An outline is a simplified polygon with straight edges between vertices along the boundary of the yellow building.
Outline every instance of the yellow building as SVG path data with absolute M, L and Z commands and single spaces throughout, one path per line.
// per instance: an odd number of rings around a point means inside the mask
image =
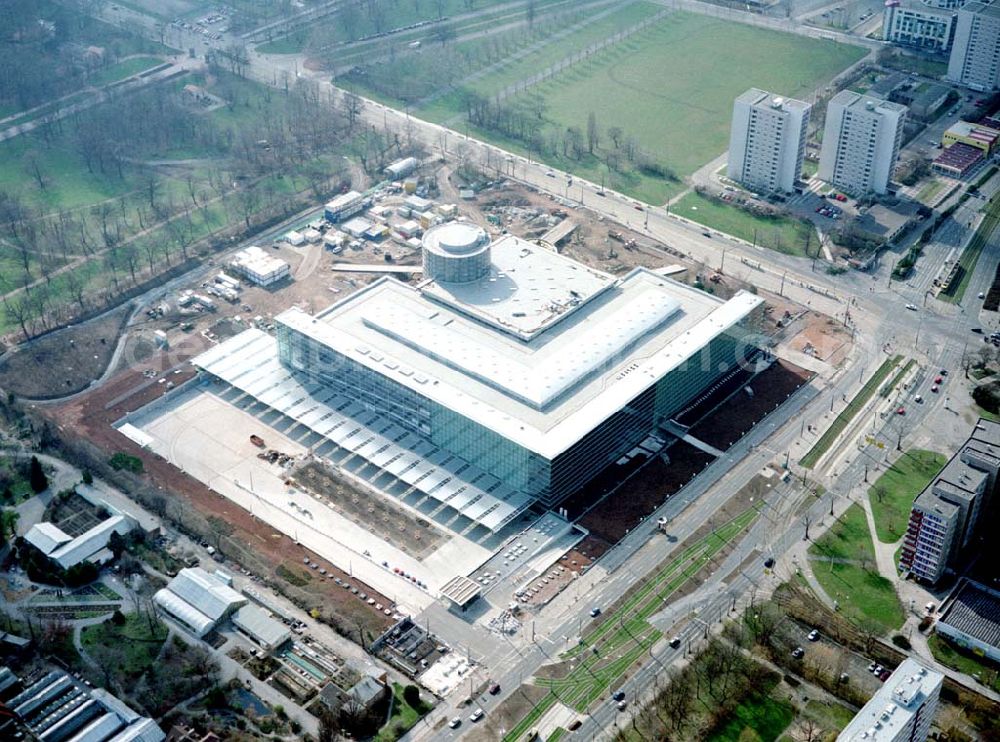
M 1000 141 L 1000 131 L 984 126 L 963 121 L 959 121 L 943 133 L 942 144 L 946 149 L 956 143 L 961 143 L 982 150 L 986 156 L 990 156 L 996 149 L 998 141 Z

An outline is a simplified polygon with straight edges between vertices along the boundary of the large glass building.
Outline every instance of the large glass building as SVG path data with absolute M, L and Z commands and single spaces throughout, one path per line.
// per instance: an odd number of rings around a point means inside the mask
M 353 434 L 376 467 L 399 468 L 432 496 L 450 501 L 449 483 L 465 480 L 476 494 L 469 512 L 487 510 L 482 523 L 491 529 L 509 522 L 508 514 L 535 500 L 552 507 L 581 488 L 720 381 L 760 355 L 757 331 L 764 301 L 745 291 L 725 301 L 641 267 L 618 279 L 508 234 L 492 242 L 479 227 L 453 222 L 429 230 L 424 239 L 424 279 L 415 287 L 384 277 L 314 316 L 295 308 L 276 317 L 276 338 L 230 339 L 196 362 L 205 372 L 239 385 L 262 367 L 261 353 L 277 354 L 269 372 L 300 388 L 281 397 L 295 416 L 316 416 L 316 428 L 350 410 L 373 434 Z M 342 411 L 334 415 L 308 406 L 319 397 Z M 269 383 L 258 373 L 250 394 Z M 443 478 L 432 470 L 436 462 L 449 469 Z M 404 452 L 418 452 L 411 463 Z

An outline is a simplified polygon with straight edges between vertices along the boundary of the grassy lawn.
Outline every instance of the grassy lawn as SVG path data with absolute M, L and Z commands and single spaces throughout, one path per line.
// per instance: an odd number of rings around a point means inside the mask
M 888 398 L 901 381 L 916 363 L 916 359 L 909 359 L 905 365 L 901 367 L 888 383 L 880 389 L 879 393 L 881 397 Z
M 576 64 L 551 79 L 518 95 L 513 104 L 539 99 L 545 102 L 541 122 L 543 138 L 573 126 L 586 130 L 588 116 L 592 112 L 603 132 L 617 125 L 656 161 L 683 178 L 727 148 L 733 98 L 754 85 L 790 96 L 809 97 L 816 88 L 864 55 L 864 49 L 826 40 L 816 40 L 677 11 L 651 27 Z M 463 91 L 470 90 L 490 96 L 599 39 L 631 25 L 659 8 L 642 3 L 627 7 L 494 72 L 438 100 L 416 114 L 436 122 L 446 121 L 462 112 Z M 547 150 L 543 160 L 598 182 L 613 175 L 608 185 L 650 203 L 661 204 L 684 188 L 683 183 L 636 171 L 627 175 L 608 174 L 601 147 L 610 146 L 605 135 L 596 153 L 573 161 Z M 471 133 L 515 150 L 524 143 L 469 128 Z
M 800 465 L 806 468 L 812 468 L 833 444 L 850 422 L 867 403 L 893 370 L 902 361 L 902 356 L 898 355 L 892 358 L 887 358 L 857 393 L 805 456 L 799 461 Z
M 81 641 L 85 651 L 100 664 L 108 663 L 125 685 L 138 679 L 155 661 L 168 634 L 166 626 L 157 619 L 152 632 L 146 617 L 138 614 L 128 614 L 124 625 L 116 626 L 109 620 L 103 623 L 83 628 L 81 634 Z
M 838 601 L 842 613 L 850 620 L 856 623 L 864 622 L 886 633 L 902 625 L 904 618 L 902 607 L 891 581 L 879 575 L 875 564 L 874 551 L 864 512 L 860 506 L 855 504 L 850 507 L 832 528 L 810 547 L 809 556 L 819 558 L 810 562 L 814 575 L 829 597 Z
M 984 248 L 989 241 L 1000 222 L 1000 194 L 996 194 L 984 208 L 985 216 L 972 238 L 962 253 L 959 259 L 960 271 L 960 279 L 949 286 L 948 290 L 939 294 L 939 298 L 950 303 L 960 303 L 963 297 Z
M 430 707 L 415 708 L 406 702 L 403 696 L 403 685 L 393 682 L 393 694 L 392 713 L 389 719 L 374 738 L 374 742 L 393 742 L 401 737 L 419 721 L 428 711 Z
M 746 699 L 737 706 L 731 719 L 719 729 L 707 737 L 708 742 L 737 742 L 743 738 L 744 730 L 751 729 L 762 742 L 772 742 L 778 738 L 795 718 L 795 711 L 791 704 L 784 700 L 778 700 L 766 694 L 762 693 Z
M 906 452 L 899 457 L 888 470 L 883 473 L 869 489 L 868 494 L 874 518 L 878 539 L 884 543 L 893 543 L 903 536 L 906 527 L 911 506 L 916 495 L 926 487 L 948 460 L 943 454 L 931 451 L 915 449 Z
M 811 225 L 792 218 L 765 219 L 754 215 L 736 206 L 720 203 L 692 191 L 671 207 L 673 213 L 701 224 L 705 226 L 789 255 L 805 256 L 805 236 L 814 230 Z M 820 247 L 814 233 L 811 239 L 814 251 Z
M 119 81 L 162 64 L 162 60 L 154 57 L 135 57 L 109 66 L 91 76 L 88 81 L 91 85 L 100 86 Z
M 806 705 L 803 714 L 822 726 L 827 732 L 839 732 L 848 725 L 853 718 L 854 712 L 842 705 L 831 702 L 823 702 L 815 700 L 809 700 Z
M 944 182 L 937 178 L 932 178 L 921 188 L 917 195 L 917 200 L 927 204 L 931 203 L 933 199 L 941 190 L 944 186 Z
M 995 690 L 1000 690 L 999 666 L 984 657 L 978 657 L 964 649 L 956 646 L 947 639 L 935 633 L 928 638 L 928 644 L 935 659 L 946 666 L 969 675 L 978 675 L 982 683 Z

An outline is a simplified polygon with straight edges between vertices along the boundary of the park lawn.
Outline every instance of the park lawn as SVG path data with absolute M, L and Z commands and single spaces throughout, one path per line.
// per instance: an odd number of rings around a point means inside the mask
M 374 738 L 374 742 L 393 742 L 401 737 L 419 721 L 428 711 L 429 707 L 417 709 L 406 702 L 403 696 L 403 685 L 393 682 L 393 691 L 392 714 Z
M 805 256 L 806 235 L 811 234 L 810 240 L 814 250 L 819 249 L 819 243 L 815 235 L 812 225 L 789 217 L 769 219 L 756 216 L 736 206 L 717 202 L 692 190 L 671 207 L 672 213 L 708 227 L 773 250 L 790 255 Z
M 841 704 L 833 702 L 824 702 L 816 700 L 809 700 L 802 713 L 806 717 L 811 719 L 824 728 L 828 732 L 839 732 L 845 728 L 854 717 L 854 712 Z
M 928 645 L 935 659 L 948 667 L 972 676 L 978 675 L 982 683 L 995 690 L 1000 690 L 1000 666 L 983 657 L 977 657 L 971 653 L 958 647 L 945 638 L 935 633 L 928 637 Z
M 892 543 L 901 538 L 906 528 L 909 514 L 914 498 L 925 488 L 941 469 L 947 460 L 943 454 L 925 450 L 915 449 L 906 452 L 889 467 L 869 489 L 868 495 L 879 540 L 884 543 Z
M 110 620 L 91 626 L 84 627 L 81 632 L 81 642 L 86 653 L 101 665 L 109 662 L 123 682 L 133 682 L 138 680 L 155 661 L 168 635 L 167 627 L 157 619 L 152 630 L 146 616 L 133 613 L 126 616 L 126 622 L 121 626 L 113 625 Z
M 162 64 L 162 60 L 154 57 L 142 56 L 128 59 L 114 64 L 93 74 L 88 80 L 89 84 L 96 86 L 101 86 L 119 81 Z
M 851 621 L 857 623 L 868 623 L 886 633 L 901 626 L 904 620 L 903 610 L 892 582 L 878 574 L 873 545 L 862 506 L 856 504 L 847 509 L 835 525 L 810 547 L 811 567 L 816 579 L 830 598 L 838 601 L 841 612 Z
M 707 737 L 708 742 L 737 742 L 743 738 L 744 730 L 749 729 L 756 733 L 755 740 L 759 738 L 763 742 L 773 742 L 784 732 L 795 717 L 794 707 L 787 701 L 773 698 L 768 692 L 756 694 L 742 701 L 735 709 L 732 717 L 723 726 Z
M 643 0 L 617 9 L 609 14 L 587 23 L 575 31 L 544 45 L 539 49 L 474 81 L 468 88 L 484 95 L 493 95 L 513 84 L 532 76 L 567 57 L 656 15 L 664 9 L 660 6 Z
M 865 514 L 860 505 L 852 505 L 824 535 L 817 540 L 809 549 L 811 555 L 838 560 L 860 560 L 865 559 L 873 563 L 875 558 L 875 554 Z
M 865 50 L 853 46 L 762 29 L 679 11 L 621 44 L 592 56 L 589 62 L 574 67 L 529 92 L 540 93 L 548 102 L 547 120 L 561 130 L 573 125 L 585 130 L 588 116 L 592 111 L 601 127 L 620 126 L 627 136 L 635 137 L 640 146 L 680 176 L 689 175 L 727 148 L 733 99 L 752 85 L 788 96 L 808 98 L 816 88 L 864 56 Z M 669 195 L 670 190 L 664 182 L 660 195 Z

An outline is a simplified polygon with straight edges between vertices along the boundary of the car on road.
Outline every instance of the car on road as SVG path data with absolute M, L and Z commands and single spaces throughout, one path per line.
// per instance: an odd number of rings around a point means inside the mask
M 625 699 L 625 692 L 621 690 L 614 692 L 612 699 L 617 702 Z
M 791 653 L 792 657 L 796 659 L 802 659 L 804 656 L 804 649 L 800 647 L 796 647 Z
M 471 722 L 475 723 L 482 719 L 484 715 L 484 711 L 480 708 L 476 708 L 470 716 L 469 718 Z
M 607 193 L 603 190 L 599 190 L 595 192 L 597 196 L 604 197 L 606 194 Z
M 918 307 L 912 303 L 908 303 L 905 308 L 908 310 L 913 311 L 917 311 Z
M 712 237 L 711 233 L 707 232 L 708 231 L 703 231 L 701 235 L 707 238 L 711 238 Z
M 456 716 L 451 719 L 449 723 L 449 727 L 453 729 L 458 728 L 462 722 L 460 717 Z
M 492 695 L 496 695 L 500 693 L 501 688 L 498 683 L 493 683 L 489 688 L 489 693 Z
M 772 557 L 769 557 L 764 560 L 764 567 L 767 569 L 771 569 L 774 567 L 775 561 Z
M 568 730 L 572 732 L 578 729 L 582 726 L 582 722 L 580 718 L 576 718 L 571 721 L 567 727 Z
M 934 379 L 934 383 L 935 385 L 939 385 L 943 383 L 943 376 L 939 376 Z
M 669 642 L 669 646 L 674 649 L 679 648 L 681 644 L 681 640 L 679 636 L 674 636 Z
M 918 394 L 914 396 L 914 401 L 919 404 L 922 404 L 924 400 L 922 396 L 923 395 Z M 935 392 L 937 391 L 937 387 L 932 387 L 931 391 Z
M 985 299 L 985 292 L 979 292 L 978 294 L 978 298 L 982 300 L 983 299 Z
M 948 370 L 946 369 L 941 369 L 940 374 L 943 378 L 944 377 L 948 376 Z
M 598 617 L 601 613 L 601 609 L 602 608 L 594 606 L 590 611 L 590 615 L 593 619 L 594 618 Z
M 555 173 L 552 171 L 548 171 L 547 173 L 546 171 L 546 176 L 549 177 L 555 178 Z
M 901 407 L 897 408 L 896 413 L 898 415 L 903 416 L 907 413 L 904 407 Z
M 812 642 L 818 641 L 820 637 L 818 630 L 814 629 L 807 635 L 808 640 Z
M 626 701 L 622 700 L 617 703 L 617 708 L 619 711 L 623 711 L 626 709 L 627 705 Z
M 634 204 L 633 208 L 638 211 L 640 211 L 640 212 L 644 210 L 642 206 L 639 204 Z

